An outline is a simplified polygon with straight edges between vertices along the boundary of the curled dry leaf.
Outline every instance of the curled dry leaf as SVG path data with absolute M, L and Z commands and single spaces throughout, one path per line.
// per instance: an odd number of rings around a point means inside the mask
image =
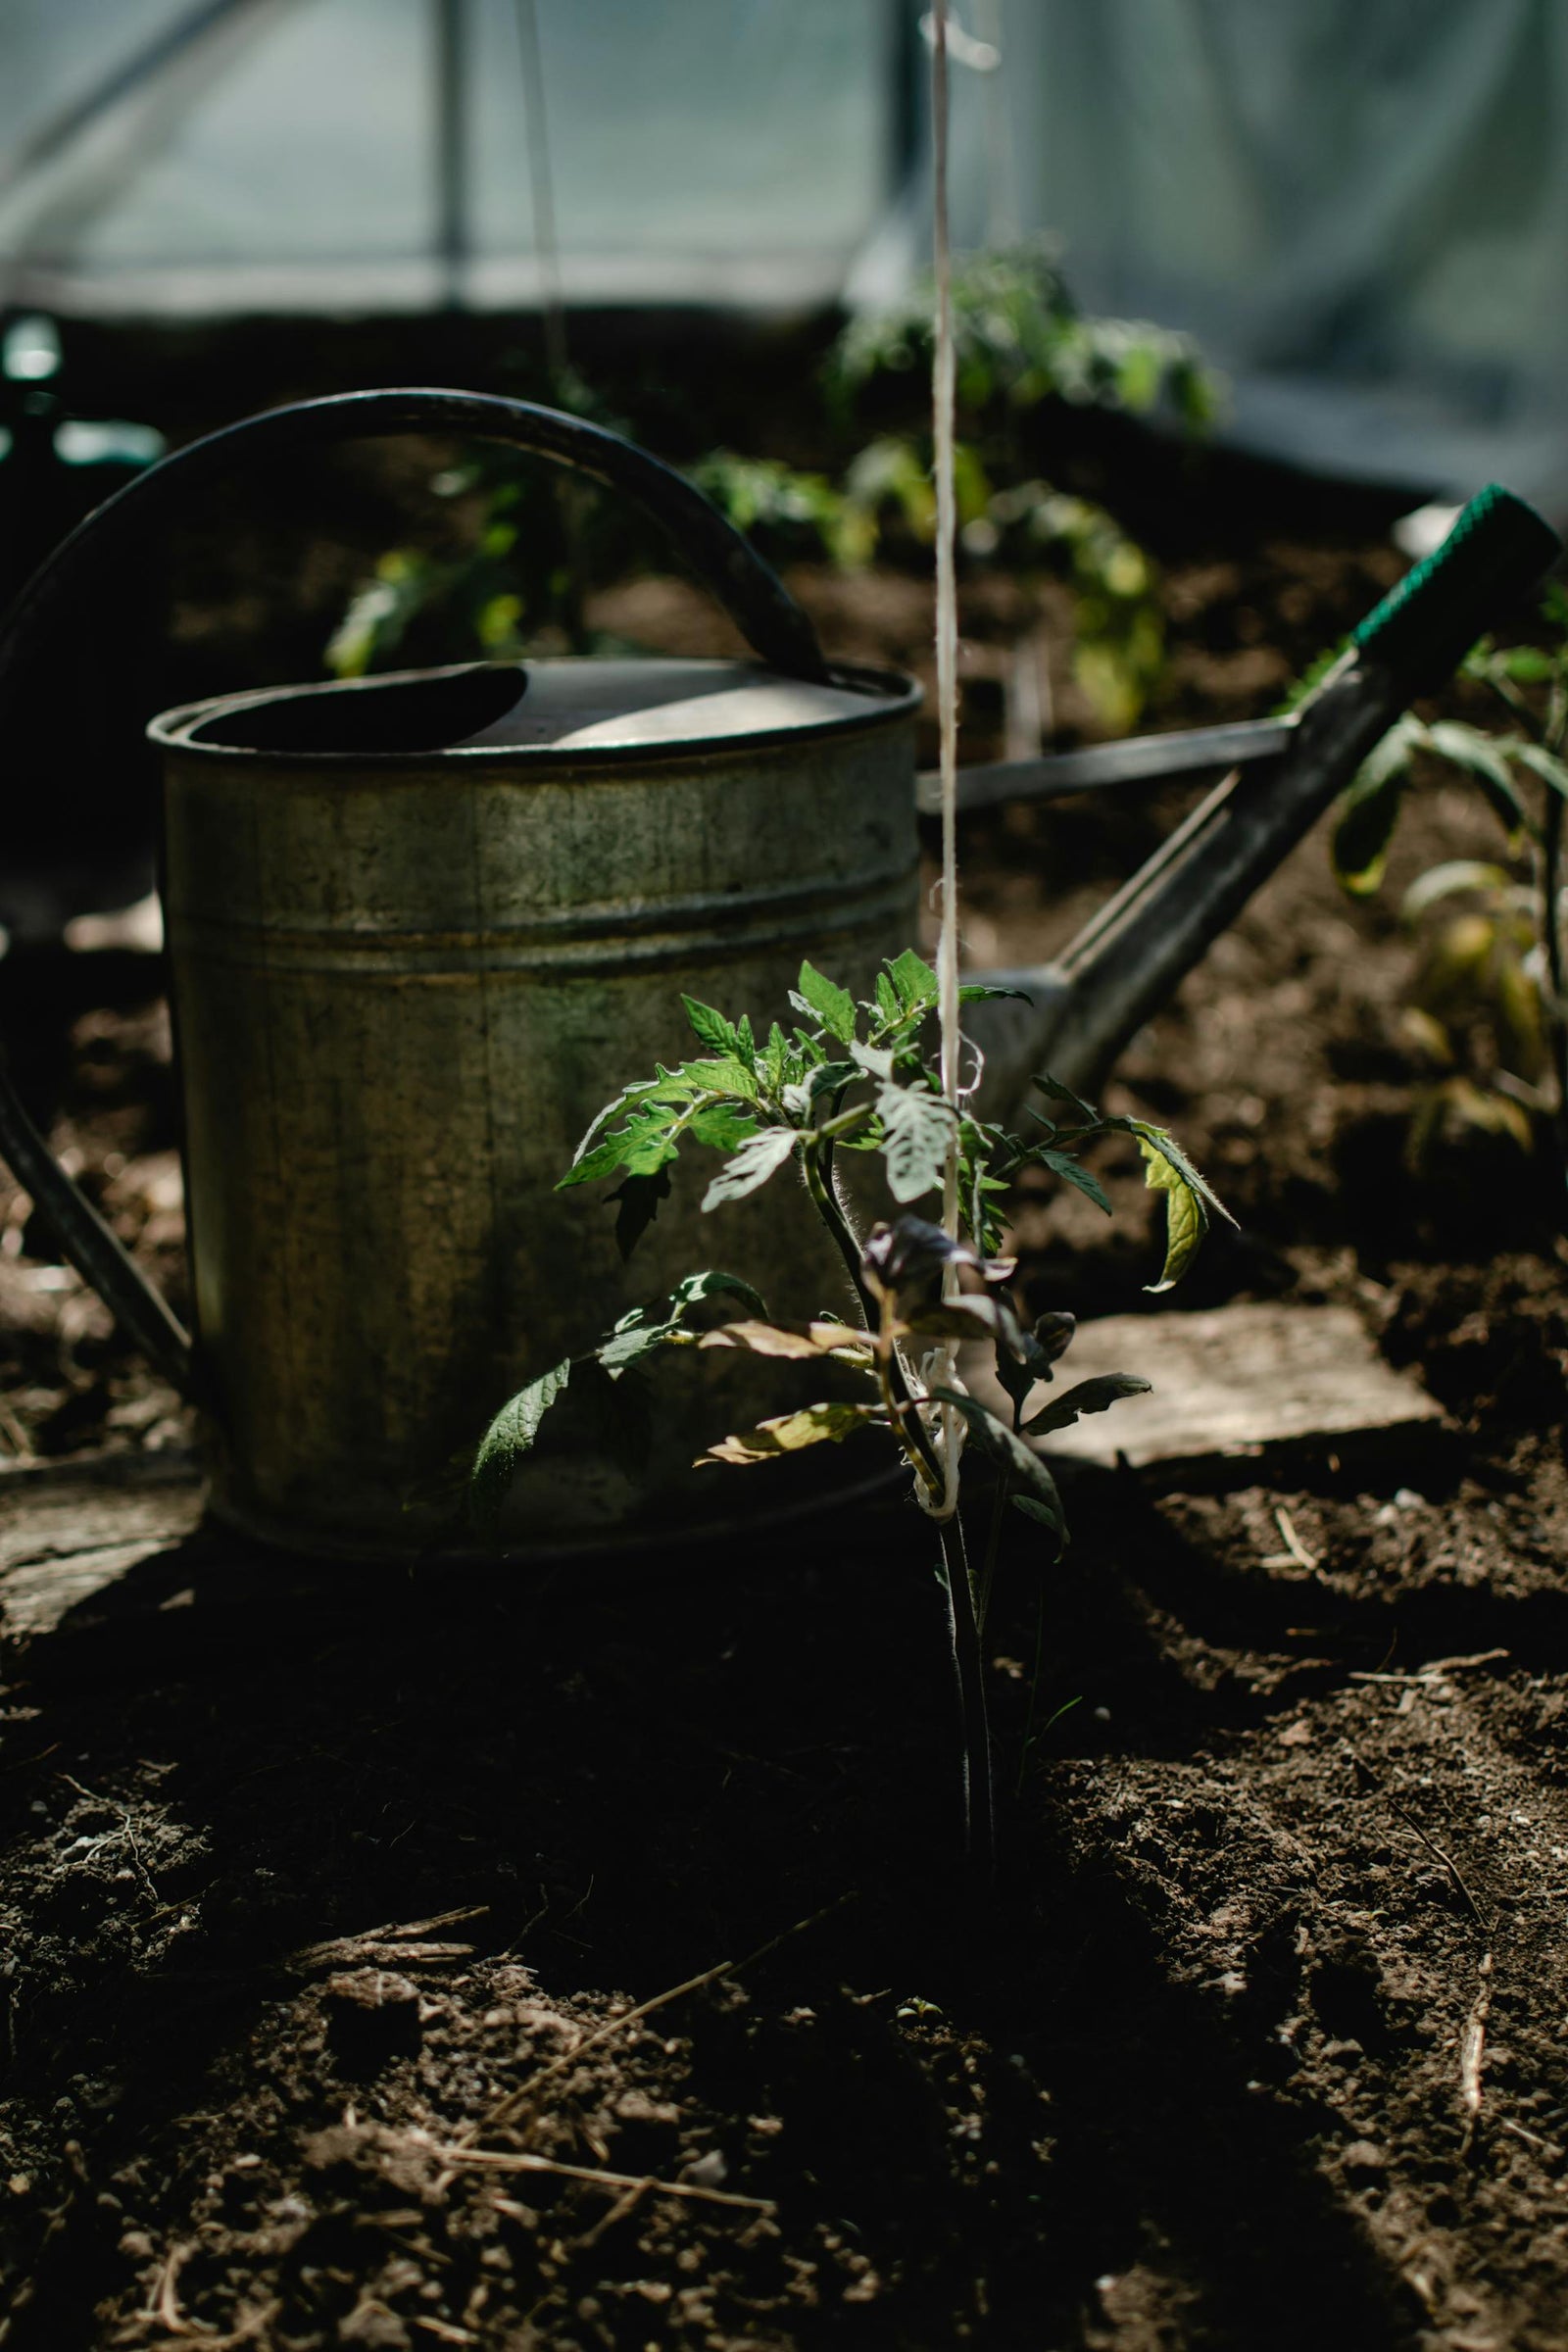
M 871 1350 L 864 1335 L 847 1325 L 817 1320 L 800 1331 L 754 1320 L 745 1320 L 715 1328 L 704 1335 L 698 1344 L 703 1348 L 731 1348 L 765 1356 L 802 1360 L 837 1353 L 853 1359 L 870 1360 Z
M 714 1463 L 747 1466 L 776 1458 L 824 1442 L 841 1443 L 866 1426 L 885 1425 L 885 1416 L 879 1407 L 824 1401 L 764 1421 L 752 1430 L 726 1438 L 699 1458 L 697 1467 Z

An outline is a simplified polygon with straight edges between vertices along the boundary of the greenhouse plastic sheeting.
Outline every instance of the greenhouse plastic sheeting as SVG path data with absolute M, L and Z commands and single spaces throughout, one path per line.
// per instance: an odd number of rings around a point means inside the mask
M 248 0 L 221 14 L 183 0 L 6 0 L 0 15 L 0 302 L 106 315 L 427 308 L 456 293 L 480 306 L 528 305 L 541 294 L 517 0 L 464 0 L 463 137 L 471 255 L 455 286 L 441 252 L 437 114 L 439 0 Z M 851 259 L 889 199 L 892 0 L 535 0 L 564 293 L 574 301 L 819 303 L 836 298 Z M 206 13 L 219 19 L 44 165 L 6 179 L 6 156 L 171 32 Z
M 1455 497 L 1499 474 L 1560 514 L 1567 509 L 1568 0 L 954 0 L 956 228 L 971 245 L 1047 230 L 1062 240 L 1069 279 L 1087 307 L 1192 329 L 1232 380 L 1231 437 L 1259 452 Z M 464 113 L 470 257 L 456 273 L 442 257 L 433 90 L 439 0 L 232 0 L 222 22 L 40 169 L 6 174 L 37 125 L 199 8 L 196 0 L 5 0 L 0 13 L 0 301 L 111 314 L 423 308 L 456 295 L 478 305 L 529 305 L 545 286 L 531 199 L 518 0 L 461 0 L 470 28 Z M 925 0 L 536 0 L 563 284 L 568 302 L 800 304 L 902 291 L 929 253 L 929 174 L 918 162 L 897 195 L 901 65 Z
M 993 32 L 1004 59 L 1000 74 L 959 74 L 963 231 L 969 238 L 1048 227 L 1062 239 L 1069 282 L 1088 308 L 1191 329 L 1232 379 L 1229 436 L 1243 445 L 1311 466 L 1461 497 L 1497 475 L 1561 516 L 1568 509 L 1568 13 L 1562 0 L 968 0 L 967 25 Z M 885 243 L 882 268 L 903 266 Z

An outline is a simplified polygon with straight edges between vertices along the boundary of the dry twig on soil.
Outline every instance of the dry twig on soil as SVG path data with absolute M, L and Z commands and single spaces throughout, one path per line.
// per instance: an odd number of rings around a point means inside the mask
M 1462 2150 L 1468 2154 L 1479 2121 L 1482 2102 L 1482 2082 L 1486 2031 L 1493 1991 L 1493 1955 L 1489 1951 L 1483 1955 L 1479 1968 L 1480 1984 L 1460 2039 L 1459 2058 L 1459 2079 L 1461 2100 L 1466 2116 Z

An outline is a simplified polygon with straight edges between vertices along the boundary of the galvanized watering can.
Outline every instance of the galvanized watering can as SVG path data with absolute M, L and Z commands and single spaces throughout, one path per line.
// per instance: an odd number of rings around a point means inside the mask
M 657 517 L 750 639 L 757 662 L 505 662 L 225 698 L 163 714 L 150 728 L 166 759 L 166 927 L 184 1106 L 195 1339 L 149 1289 L 0 1080 L 0 1147 L 77 1267 L 161 1368 L 207 1408 L 217 1512 L 260 1537 L 319 1553 L 461 1550 L 442 1476 L 505 1395 L 700 1265 L 732 1266 L 788 1314 L 836 1303 L 841 1281 L 805 1204 L 771 1191 L 706 1220 L 679 1189 L 627 1269 L 602 1202 L 553 1189 L 589 1120 L 618 1086 L 680 1053 L 681 991 L 765 1021 L 783 1003 L 804 955 L 858 989 L 915 934 L 917 862 L 914 686 L 903 676 L 831 665 L 781 582 L 689 483 L 615 435 L 528 404 L 437 391 L 392 391 L 299 405 L 248 419 L 165 461 L 97 512 L 38 574 L 0 635 L 0 705 L 78 580 L 240 455 L 409 430 L 462 432 L 520 447 L 610 484 Z M 1001 1107 L 1042 1063 L 1090 1085 L 1331 799 L 1412 693 L 1444 676 L 1502 599 L 1538 575 L 1558 549 L 1544 523 L 1502 492 L 1485 493 L 1444 548 L 1364 622 L 1348 657 L 1298 717 L 966 773 L 966 804 L 1229 767 L 1230 775 L 1052 969 L 1008 976 L 1032 1001 L 983 1006 L 988 1095 Z M 657 1384 L 642 1462 L 587 1421 L 531 1458 L 511 1500 L 510 1541 L 532 1554 L 643 1540 L 750 1504 L 773 1517 L 800 1502 L 781 1464 L 740 1496 L 688 1465 L 749 1401 L 684 1351 Z

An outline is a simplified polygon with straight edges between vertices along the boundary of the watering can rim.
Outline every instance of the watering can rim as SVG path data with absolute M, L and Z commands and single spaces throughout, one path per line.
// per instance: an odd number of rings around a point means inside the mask
M 614 657 L 628 666 L 730 673 L 739 682 L 774 685 L 806 698 L 834 690 L 865 697 L 863 709 L 834 708 L 790 720 L 631 742 L 552 740 L 537 742 L 436 741 L 407 746 L 265 745 L 206 736 L 201 731 L 221 718 L 322 701 L 339 702 L 466 677 L 595 666 L 605 657 L 552 656 L 543 659 L 470 662 L 383 672 L 362 678 L 287 684 L 206 698 L 164 710 L 146 723 L 146 739 L 184 758 L 297 767 L 418 769 L 437 760 L 483 765 L 601 766 L 725 755 L 863 731 L 914 716 L 924 701 L 920 684 L 899 669 L 834 662 L 823 684 L 793 678 L 760 662 L 722 657 Z

